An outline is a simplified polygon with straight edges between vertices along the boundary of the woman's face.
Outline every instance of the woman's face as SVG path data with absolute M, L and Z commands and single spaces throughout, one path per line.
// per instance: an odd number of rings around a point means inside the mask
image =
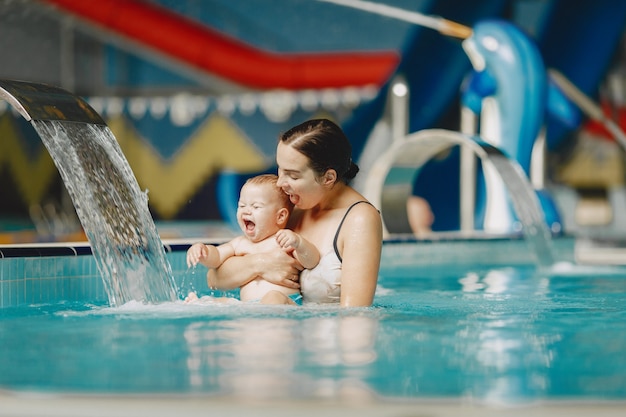
M 282 188 L 285 193 L 289 195 L 292 203 L 299 209 L 308 209 L 313 207 L 319 203 L 322 198 L 324 193 L 324 189 L 316 180 L 315 172 L 309 167 L 308 158 L 290 145 L 286 145 L 281 142 L 278 144 L 276 157 L 278 168 L 278 186 Z

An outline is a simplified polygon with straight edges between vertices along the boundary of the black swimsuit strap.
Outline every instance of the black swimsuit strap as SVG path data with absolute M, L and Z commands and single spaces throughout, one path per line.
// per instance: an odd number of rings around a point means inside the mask
M 333 242 L 333 247 L 336 255 L 338 259 L 342 262 L 342 258 L 340 254 L 339 253 L 337 246 L 338 236 L 342 226 L 348 214 L 354 206 L 355 206 L 360 203 L 363 203 L 372 204 L 367 201 L 363 200 L 354 203 L 348 208 L 343 217 L 337 229 Z

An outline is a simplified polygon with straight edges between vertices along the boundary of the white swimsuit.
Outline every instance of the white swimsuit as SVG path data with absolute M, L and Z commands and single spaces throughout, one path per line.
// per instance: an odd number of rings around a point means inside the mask
M 303 270 L 300 276 L 301 292 L 305 303 L 309 302 L 318 303 L 338 303 L 340 299 L 341 289 L 341 278 L 342 260 L 337 247 L 337 242 L 339 233 L 345 219 L 350 211 L 356 204 L 363 203 L 369 203 L 366 201 L 357 201 L 348 208 L 337 229 L 333 242 L 333 248 L 329 251 L 321 256 L 320 260 L 317 266 L 310 270 Z

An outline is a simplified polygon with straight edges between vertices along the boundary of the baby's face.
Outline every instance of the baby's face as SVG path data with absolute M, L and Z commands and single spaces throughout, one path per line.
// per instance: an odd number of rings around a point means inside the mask
M 270 185 L 245 184 L 241 190 L 237 213 L 237 219 L 240 227 L 244 233 L 251 241 L 256 242 L 260 241 L 276 233 L 280 227 L 278 224 L 278 213 L 280 206 L 276 200 L 274 191 L 270 189 Z

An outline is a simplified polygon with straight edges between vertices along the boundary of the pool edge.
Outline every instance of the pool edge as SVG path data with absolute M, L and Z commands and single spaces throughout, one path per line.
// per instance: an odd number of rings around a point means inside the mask
M 479 416 L 483 417 L 508 415 L 529 417 L 545 415 L 575 417 L 579 416 L 610 417 L 623 416 L 626 409 L 626 401 L 594 400 L 544 401 L 518 405 L 482 404 L 463 399 L 417 399 L 411 400 L 375 399 L 321 400 L 282 400 L 209 397 L 198 395 L 186 395 L 174 396 L 166 394 L 134 395 L 100 395 L 54 394 L 4 391 L 0 393 L 0 417 L 41 416 L 62 415 L 66 417 L 79 416 L 127 416 L 148 415 L 155 417 L 175 415 L 183 411 L 187 417 L 212 415 L 263 416 L 323 416 L 328 417 L 354 415 L 361 417 L 378 416 L 407 416 L 412 415 L 449 417 L 462 415 L 466 417 Z

